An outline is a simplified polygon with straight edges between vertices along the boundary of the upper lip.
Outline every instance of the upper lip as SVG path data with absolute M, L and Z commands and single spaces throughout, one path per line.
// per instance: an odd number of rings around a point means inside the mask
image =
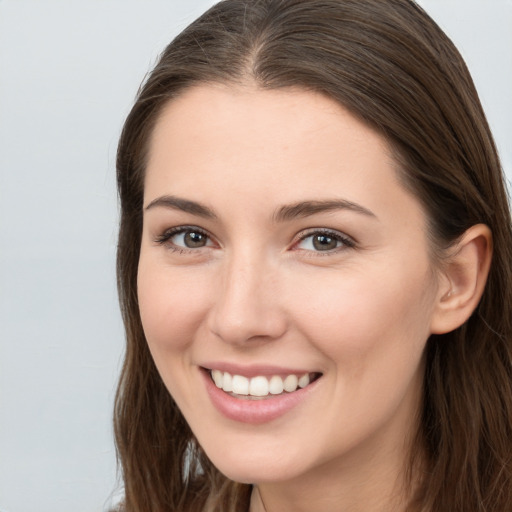
M 259 376 L 289 375 L 293 374 L 299 376 L 309 373 L 321 373 L 314 370 L 301 368 L 292 368 L 270 364 L 260 364 L 242 365 L 234 363 L 224 362 L 207 362 L 199 366 L 207 370 L 219 370 L 234 375 L 241 375 L 249 378 Z

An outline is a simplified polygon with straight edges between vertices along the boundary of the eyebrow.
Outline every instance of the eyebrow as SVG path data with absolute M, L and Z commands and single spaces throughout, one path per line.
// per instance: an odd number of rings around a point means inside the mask
M 376 218 L 376 215 L 370 210 L 356 203 L 347 200 L 339 199 L 331 200 L 314 200 L 304 201 L 282 206 L 273 214 L 273 222 L 284 222 L 299 218 L 306 217 L 321 213 L 337 210 L 349 210 L 370 217 Z M 166 195 L 155 199 L 148 204 L 145 209 L 146 211 L 157 207 L 178 210 L 201 217 L 211 219 L 217 219 L 217 215 L 208 207 L 198 202 L 170 195 Z
M 377 218 L 377 216 L 370 210 L 356 203 L 347 200 L 339 199 L 317 201 L 316 200 L 299 202 L 289 205 L 284 205 L 277 210 L 273 217 L 275 222 L 280 222 L 289 221 L 298 218 L 306 217 L 321 213 L 337 210 L 348 210 L 370 217 Z
M 166 195 L 155 199 L 148 204 L 145 209 L 147 211 L 154 208 L 159 207 L 170 209 L 179 210 L 194 215 L 205 218 L 213 219 L 217 218 L 216 214 L 209 208 L 197 202 L 185 199 L 170 195 Z

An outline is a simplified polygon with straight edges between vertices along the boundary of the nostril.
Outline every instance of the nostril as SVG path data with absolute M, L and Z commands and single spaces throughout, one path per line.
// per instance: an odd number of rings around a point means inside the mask
M 236 315 L 234 311 L 219 308 L 213 312 L 208 322 L 210 331 L 217 337 L 227 343 L 239 345 L 249 343 L 253 345 L 257 343 L 267 343 L 278 339 L 283 336 L 287 329 L 287 323 L 277 310 L 271 311 L 263 311 L 262 308 L 257 309 L 248 307 L 246 310 Z

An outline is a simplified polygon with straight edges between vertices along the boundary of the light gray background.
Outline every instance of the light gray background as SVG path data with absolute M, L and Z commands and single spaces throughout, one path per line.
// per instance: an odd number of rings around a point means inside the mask
M 116 485 L 115 453 L 112 440 L 111 407 L 123 346 L 123 334 L 117 304 L 114 271 L 117 212 L 114 163 L 117 138 L 140 81 L 167 42 L 214 1 L 201 0 L 0 0 L 0 512 L 99 512 L 107 508 Z M 512 177 L 512 0 L 422 0 L 422 4 L 456 42 L 471 68 L 508 173 Z

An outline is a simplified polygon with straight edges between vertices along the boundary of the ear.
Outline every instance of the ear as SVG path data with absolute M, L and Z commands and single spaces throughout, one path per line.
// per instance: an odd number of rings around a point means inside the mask
M 443 334 L 454 330 L 467 321 L 477 306 L 483 293 L 488 275 L 492 257 L 492 235 L 490 229 L 485 224 L 477 224 L 468 229 L 457 243 L 449 249 L 449 254 L 446 260 L 442 262 L 441 276 L 438 293 L 431 323 L 431 334 Z

